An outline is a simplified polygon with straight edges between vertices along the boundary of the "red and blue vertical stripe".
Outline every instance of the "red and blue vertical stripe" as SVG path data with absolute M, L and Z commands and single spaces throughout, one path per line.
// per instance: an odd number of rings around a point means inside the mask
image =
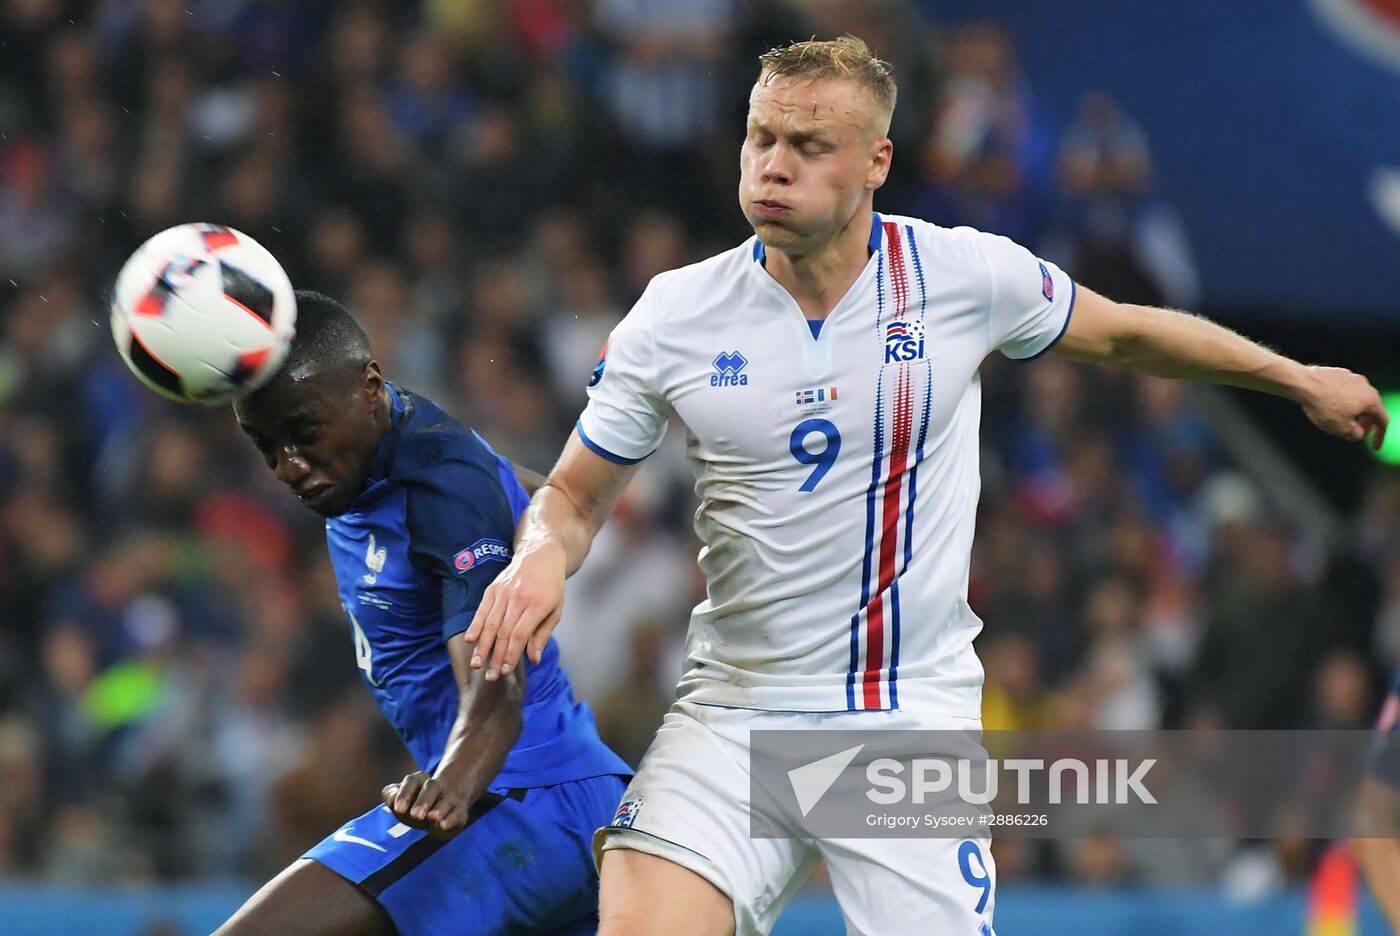
M 860 603 L 851 620 L 850 665 L 847 681 L 848 710 L 878 710 L 898 708 L 898 676 L 901 612 L 898 577 L 907 570 L 911 559 L 917 488 L 917 466 L 922 459 L 931 409 L 931 384 L 927 360 L 881 366 L 877 389 L 871 481 L 867 491 L 866 530 Z M 911 312 L 911 265 L 919 291 L 917 315 L 922 322 L 927 304 L 926 287 L 912 227 L 876 221 L 883 234 L 884 255 L 877 270 L 877 346 L 883 358 L 886 321 L 907 321 Z M 917 414 L 919 425 L 915 447 L 915 396 L 923 395 Z M 886 453 L 886 421 L 890 426 Z

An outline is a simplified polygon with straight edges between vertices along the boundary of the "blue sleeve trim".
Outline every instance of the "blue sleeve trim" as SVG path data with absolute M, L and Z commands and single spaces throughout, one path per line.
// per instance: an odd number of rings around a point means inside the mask
M 445 619 L 442 628 L 443 638 L 445 642 L 466 631 L 475 615 L 477 609 L 474 605 L 471 609 L 465 609 Z
M 469 430 L 472 436 L 493 456 L 497 456 L 497 454 L 486 439 L 477 432 L 474 428 L 470 428 Z
M 1077 296 L 1077 288 L 1075 282 L 1071 278 L 1071 299 L 1065 320 L 1059 332 L 1049 345 L 1030 357 L 1018 359 L 1022 362 L 1028 362 L 1036 360 L 1054 348 L 1065 334 L 1072 317 Z
M 649 456 L 643 456 L 639 458 L 628 458 L 614 453 L 600 446 L 588 437 L 579 420 L 576 424 L 576 429 L 580 438 L 584 445 L 596 454 L 609 461 L 621 465 L 636 465 Z

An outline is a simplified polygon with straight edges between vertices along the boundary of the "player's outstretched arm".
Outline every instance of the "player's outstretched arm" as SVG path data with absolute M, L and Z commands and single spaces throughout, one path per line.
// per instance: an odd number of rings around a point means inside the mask
M 464 829 L 472 806 L 496 776 L 523 728 L 524 668 L 507 678 L 488 682 L 482 673 L 469 665 L 470 645 L 456 639 L 447 642 L 460 695 L 459 710 L 439 765 L 432 776 L 420 770 L 382 788 L 383 801 L 401 823 L 428 831 L 433 838 L 447 839 Z
M 527 644 L 532 661 L 539 662 L 549 637 L 560 618 L 564 594 L 564 580 L 580 567 L 598 530 L 608 518 L 635 470 L 635 465 L 621 465 L 603 458 L 584 445 L 575 429 L 544 486 L 535 494 L 517 529 L 513 560 L 487 589 L 463 640 L 473 648 L 470 665 L 475 668 L 485 666 L 487 681 L 512 672 Z
M 1206 319 L 1170 310 L 1117 303 L 1081 287 L 1066 332 L 1055 347 L 1056 352 L 1071 359 L 1116 365 L 1159 377 L 1196 379 L 1266 392 L 1295 400 L 1318 428 L 1351 441 L 1361 441 L 1370 432 L 1372 445 L 1379 450 L 1389 421 L 1376 390 L 1365 377 L 1341 368 L 1305 365 L 1280 355 Z

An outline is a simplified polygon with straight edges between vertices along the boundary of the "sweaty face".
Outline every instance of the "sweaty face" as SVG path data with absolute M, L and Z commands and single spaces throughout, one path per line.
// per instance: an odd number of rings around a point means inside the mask
M 358 496 L 388 422 L 383 380 L 375 361 L 362 367 L 319 372 L 313 368 L 276 378 L 271 385 L 234 404 L 238 421 L 276 475 L 309 508 L 327 518 L 344 512 Z
M 890 145 L 884 135 L 877 106 L 859 86 L 848 80 L 805 80 L 761 77 L 751 93 L 746 135 L 741 151 L 740 206 L 760 239 L 770 247 L 799 252 L 821 246 L 849 223 L 867 193 L 882 185 L 889 168 Z

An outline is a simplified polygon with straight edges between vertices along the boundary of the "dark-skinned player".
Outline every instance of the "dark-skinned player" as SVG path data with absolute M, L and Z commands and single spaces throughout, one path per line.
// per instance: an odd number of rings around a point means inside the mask
M 307 507 L 326 518 L 327 541 L 363 680 L 420 768 L 382 790 L 383 803 L 340 828 L 262 888 L 218 932 L 219 936 L 357 936 L 449 934 L 576 934 L 596 931 L 597 883 L 590 847 L 593 831 L 611 819 L 631 770 L 599 740 L 589 708 L 575 702 L 553 645 L 539 662 L 491 683 L 469 665 L 470 645 L 447 639 L 466 629 L 485 589 L 508 561 L 517 518 L 529 500 L 511 465 L 433 403 L 386 381 L 362 330 L 339 303 L 316 293 L 298 292 L 297 335 L 286 363 L 269 384 L 234 405 L 238 421 L 276 475 Z

